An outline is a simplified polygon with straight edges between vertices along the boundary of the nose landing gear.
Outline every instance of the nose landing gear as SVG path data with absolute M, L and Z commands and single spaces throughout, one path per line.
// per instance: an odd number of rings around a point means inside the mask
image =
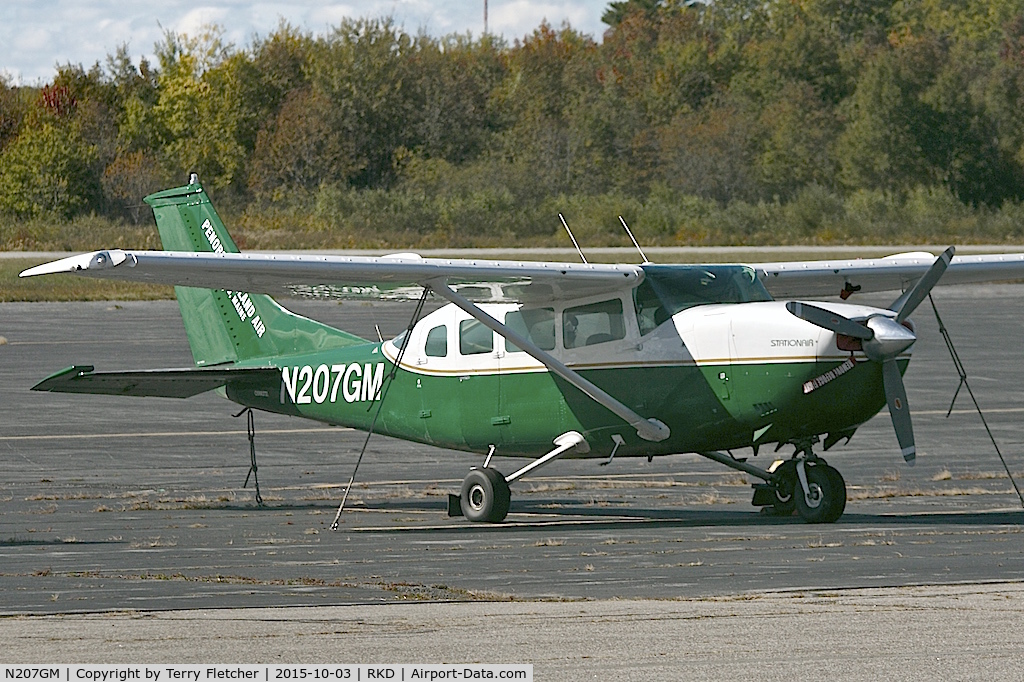
M 799 485 L 794 487 L 795 508 L 798 514 L 808 523 L 832 523 L 839 519 L 846 507 L 846 486 L 841 474 L 822 460 L 799 460 L 795 466 L 797 473 Z
M 838 471 L 813 453 L 808 446 L 799 452 L 797 457 L 781 463 L 767 470 L 771 477 L 764 483 L 756 484 L 753 504 L 764 508 L 777 515 L 790 515 L 794 510 L 806 523 L 832 523 L 839 519 L 845 510 L 846 502 L 846 488 L 844 479 Z

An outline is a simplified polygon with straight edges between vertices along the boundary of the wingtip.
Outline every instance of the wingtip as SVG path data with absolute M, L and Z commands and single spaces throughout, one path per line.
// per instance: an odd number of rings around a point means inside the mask
M 52 274 L 70 273 L 93 269 L 102 269 L 116 266 L 128 259 L 128 254 L 120 249 L 115 249 L 104 251 L 97 251 L 75 255 L 29 268 L 18 274 L 20 278 Z
M 87 269 L 96 252 L 76 255 L 45 263 L 26 269 L 19 274 L 19 277 L 25 278 L 34 276 L 72 272 L 79 270 Z

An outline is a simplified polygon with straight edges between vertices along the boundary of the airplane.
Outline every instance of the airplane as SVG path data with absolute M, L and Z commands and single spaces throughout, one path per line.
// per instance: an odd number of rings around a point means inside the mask
M 937 284 L 1024 280 L 1024 254 L 958 257 L 917 253 L 863 260 L 691 265 L 565 263 L 434 259 L 406 253 L 375 257 L 240 253 L 194 173 L 187 185 L 148 195 L 165 251 L 109 249 L 72 256 L 24 270 L 22 278 L 57 273 L 174 285 L 195 366 L 180 368 L 104 372 L 83 364 L 56 371 L 32 388 L 39 391 L 184 398 L 212 390 L 245 408 L 285 414 L 485 456 L 465 477 L 451 513 L 475 522 L 501 523 L 509 513 L 512 483 L 562 457 L 601 459 L 695 453 L 755 477 L 753 505 L 812 523 L 834 523 L 846 508 L 844 477 L 813 449 L 820 442 L 827 451 L 887 406 L 903 459 L 912 465 L 917 454 L 904 380 L 916 335 L 910 316 Z M 390 340 L 368 340 L 288 311 L 273 295 L 419 300 L 406 332 Z M 735 449 L 793 446 L 792 455 L 763 468 L 732 454 Z M 845 302 L 852 293 L 902 291 L 886 309 Z M 531 460 L 507 476 L 490 465 L 494 454 Z M 428 294 L 448 302 L 430 314 L 421 314 Z M 840 294 L 841 302 L 809 301 Z

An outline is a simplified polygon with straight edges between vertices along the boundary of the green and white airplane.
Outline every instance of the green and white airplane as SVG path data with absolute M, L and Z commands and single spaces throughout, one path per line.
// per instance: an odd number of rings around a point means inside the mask
M 462 485 L 458 506 L 470 521 L 500 522 L 509 512 L 511 483 L 561 457 L 614 458 L 696 453 L 758 478 L 753 503 L 814 522 L 834 522 L 845 511 L 846 491 L 842 476 L 811 449 L 822 440 L 826 451 L 888 405 L 903 458 L 912 465 L 916 448 L 903 380 L 916 334 L 909 317 L 936 284 L 1024 279 L 1024 254 L 953 258 L 952 247 L 937 258 L 925 252 L 862 260 L 723 265 L 610 265 L 427 259 L 411 254 L 377 257 L 241 254 L 236 247 L 194 174 L 189 184 L 148 196 L 165 251 L 107 250 L 73 256 L 26 270 L 21 277 L 59 273 L 174 285 L 195 364 L 192 368 L 97 372 L 91 366 L 71 366 L 41 381 L 33 390 L 184 398 L 214 389 L 241 406 L 357 428 L 412 441 L 487 455 L 481 466 L 471 468 Z M 285 310 L 270 295 L 425 299 L 429 291 L 449 304 L 412 321 L 406 333 L 386 342 L 369 341 Z M 904 292 L 886 309 L 843 303 L 813 303 L 791 300 L 887 290 Z M 793 456 L 763 469 L 731 455 L 732 449 L 795 445 Z M 495 453 L 532 460 L 507 476 L 489 465 Z

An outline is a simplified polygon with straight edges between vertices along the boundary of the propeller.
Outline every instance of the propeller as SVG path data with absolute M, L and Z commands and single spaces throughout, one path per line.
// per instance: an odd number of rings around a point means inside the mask
M 936 260 L 925 274 L 917 281 L 915 285 L 890 305 L 889 309 L 897 313 L 896 321 L 902 323 L 925 299 L 944 273 L 950 262 L 955 252 L 955 247 L 949 246 Z
M 816 306 L 799 302 L 790 302 L 786 304 L 787 310 L 797 317 L 816 325 L 844 335 L 863 340 L 871 340 L 874 336 L 874 331 L 863 325 L 837 314 Z
M 896 360 L 897 356 L 917 341 L 914 332 L 902 323 L 926 298 L 944 273 L 954 255 L 955 247 L 949 247 L 936 260 L 914 286 L 894 301 L 888 309 L 896 313 L 895 319 L 878 314 L 861 323 L 816 306 L 798 302 L 787 302 L 787 310 L 797 317 L 833 332 L 861 340 L 864 352 L 870 360 L 881 363 L 884 389 L 889 410 L 902 455 L 908 464 L 913 465 L 916 457 L 916 450 L 907 394 Z

